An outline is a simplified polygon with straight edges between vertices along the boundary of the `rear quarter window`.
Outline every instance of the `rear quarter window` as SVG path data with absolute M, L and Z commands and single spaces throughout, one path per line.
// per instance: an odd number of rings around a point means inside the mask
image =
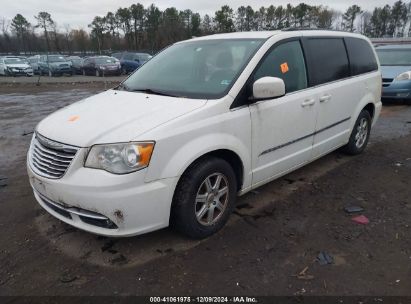
M 308 38 L 304 40 L 304 45 L 307 55 L 307 61 L 310 78 L 310 85 L 314 86 L 346 78 L 350 76 L 350 71 L 348 58 L 343 38 Z
M 351 69 L 351 74 L 353 76 L 362 74 L 378 70 L 378 65 L 376 60 L 375 55 L 369 43 L 365 40 L 358 38 L 347 37 L 345 40 L 350 61 Z

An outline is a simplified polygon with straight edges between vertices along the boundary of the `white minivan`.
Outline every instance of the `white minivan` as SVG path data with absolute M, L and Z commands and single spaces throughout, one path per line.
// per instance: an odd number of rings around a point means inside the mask
M 75 103 L 52 114 L 37 125 L 28 154 L 28 172 L 35 197 L 41 206 L 55 217 L 78 228 L 97 234 L 114 237 L 138 235 L 172 225 L 185 234 L 194 238 L 206 237 L 218 231 L 227 221 L 235 205 L 236 197 L 292 171 L 340 147 L 350 154 L 362 153 L 367 144 L 371 128 L 380 114 L 382 81 L 377 57 L 369 40 L 361 35 L 331 31 L 312 30 L 298 31 L 248 32 L 221 34 L 197 38 L 177 43 L 163 50 L 115 88 Z

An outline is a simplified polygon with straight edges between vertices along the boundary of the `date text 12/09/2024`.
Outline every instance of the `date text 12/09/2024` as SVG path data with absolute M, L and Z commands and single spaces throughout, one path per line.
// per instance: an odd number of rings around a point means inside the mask
M 150 297 L 150 303 L 258 303 L 258 300 L 254 297 L 245 297 L 241 296 L 229 297 L 204 297 L 198 296 L 200 297 Z

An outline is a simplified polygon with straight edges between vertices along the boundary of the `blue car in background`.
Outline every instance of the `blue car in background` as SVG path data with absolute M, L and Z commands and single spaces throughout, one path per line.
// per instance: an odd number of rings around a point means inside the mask
M 145 53 L 129 52 L 118 52 L 120 53 L 116 53 L 112 54 L 112 57 L 114 57 L 120 60 L 121 67 L 122 71 L 123 74 L 127 74 L 132 72 L 138 68 L 147 61 L 153 57 L 149 54 Z
M 411 45 L 387 45 L 378 47 L 376 49 L 381 65 L 383 85 L 382 92 L 382 99 L 386 100 L 388 99 L 403 100 L 411 103 Z

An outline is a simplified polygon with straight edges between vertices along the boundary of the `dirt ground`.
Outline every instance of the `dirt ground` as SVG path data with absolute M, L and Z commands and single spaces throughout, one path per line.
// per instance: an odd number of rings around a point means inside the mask
M 239 205 L 228 224 L 220 233 L 202 241 L 189 240 L 168 229 L 142 236 L 124 239 L 113 239 L 96 236 L 73 228 L 51 217 L 37 204 L 32 194 L 25 169 L 25 157 L 33 129 L 42 118 L 57 109 L 105 89 L 105 83 L 32 85 L 0 84 L 0 91 L 0 240 L 0 295 L 250 295 L 411 295 L 411 106 L 396 104 L 384 106 L 380 120 L 373 130 L 370 144 L 363 155 L 348 157 L 337 151 L 305 167 L 240 198 Z M 365 208 L 362 214 L 370 219 L 369 225 L 357 225 L 343 209 L 351 204 Z M 315 259 L 322 250 L 333 256 L 333 264 L 321 265 Z

